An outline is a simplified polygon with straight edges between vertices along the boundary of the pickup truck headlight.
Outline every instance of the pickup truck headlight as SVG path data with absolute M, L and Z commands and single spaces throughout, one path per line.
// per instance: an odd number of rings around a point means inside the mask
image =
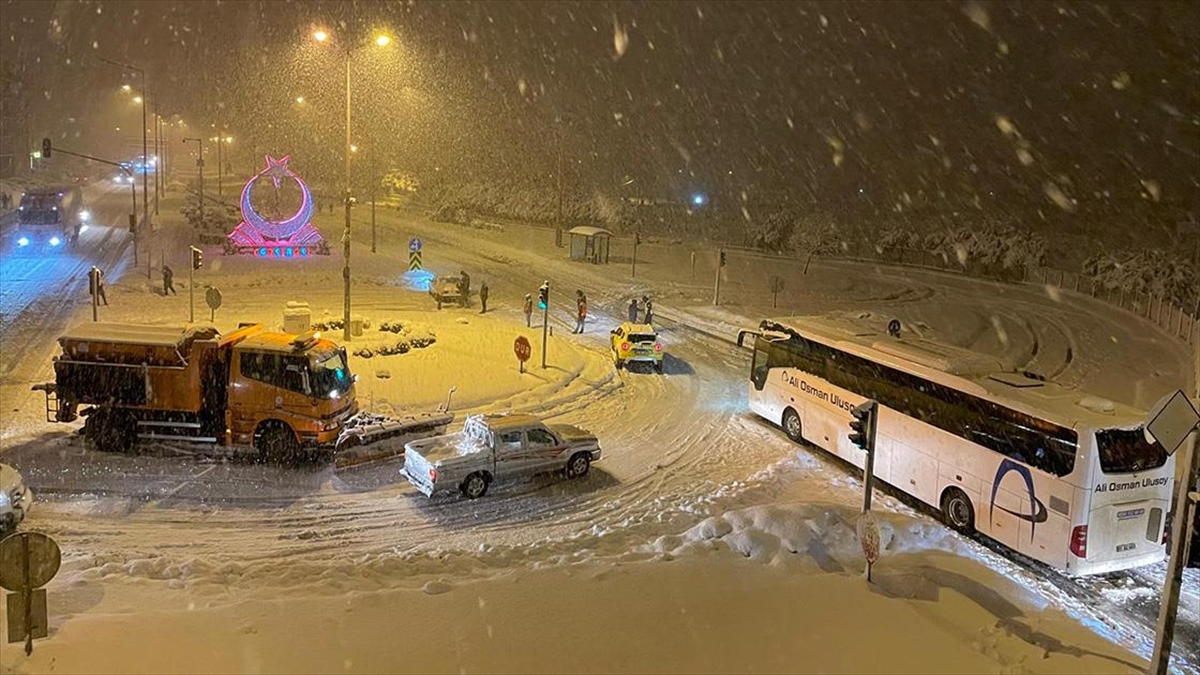
M 0 508 L 6 508 L 10 507 L 11 503 L 11 499 L 8 493 L 4 492 L 0 492 Z

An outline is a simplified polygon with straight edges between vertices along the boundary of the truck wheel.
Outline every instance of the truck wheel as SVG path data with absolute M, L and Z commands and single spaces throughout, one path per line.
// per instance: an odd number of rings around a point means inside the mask
M 941 499 L 941 511 L 944 521 L 953 529 L 963 534 L 972 534 L 975 530 L 975 516 L 973 506 L 965 493 L 958 489 L 953 487 L 946 490 Z
M 568 462 L 566 468 L 566 476 L 570 479 L 582 477 L 586 475 L 590 468 L 590 454 L 586 452 L 580 452 L 572 455 Z
M 802 424 L 798 414 L 793 408 L 787 408 L 784 413 L 782 423 L 783 428 L 787 436 L 794 442 L 799 443 L 803 443 L 802 430 Z
M 663 372 L 663 362 L 661 361 L 657 361 L 655 365 L 655 369 L 658 374 L 662 374 Z
M 488 486 L 488 482 L 482 473 L 477 472 L 469 475 L 463 482 L 460 487 L 462 494 L 469 499 L 476 499 L 481 497 L 486 493 Z
M 261 459 L 268 461 L 290 461 L 298 455 L 298 444 L 292 431 L 285 424 L 268 422 L 261 425 L 255 439 L 255 447 L 258 451 Z

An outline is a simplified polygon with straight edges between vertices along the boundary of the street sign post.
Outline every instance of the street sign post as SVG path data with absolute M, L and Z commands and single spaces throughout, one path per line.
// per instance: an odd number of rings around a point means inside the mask
M 770 282 L 770 287 L 773 297 L 773 308 L 777 308 L 777 297 L 784 287 L 784 282 L 782 278 L 776 275 L 771 277 Z
M 531 356 L 531 345 L 527 338 L 523 336 L 518 336 L 514 343 L 514 352 L 519 363 L 519 372 L 524 373 L 524 364 Z
M 423 244 L 419 238 L 413 237 L 409 243 L 409 252 L 410 258 L 408 271 L 415 271 L 423 269 L 422 256 Z
M 32 639 L 48 636 L 48 616 L 45 589 L 40 589 L 55 576 L 61 565 L 61 550 L 55 541 L 46 535 L 34 532 L 22 532 L 0 540 L 0 586 L 12 592 L 7 594 L 6 605 L 8 631 L 7 642 L 25 641 L 25 651 L 28 656 L 32 651 Z
M 1169 671 L 1169 662 L 1173 644 L 1182 576 L 1187 550 L 1188 530 L 1191 526 L 1190 518 L 1189 493 L 1196 488 L 1194 484 L 1200 471 L 1200 453 L 1197 448 L 1197 425 L 1200 421 L 1200 416 L 1182 391 L 1178 390 L 1159 401 L 1150 413 L 1145 430 L 1147 436 L 1162 445 L 1168 453 L 1173 453 L 1183 445 L 1180 461 L 1184 467 L 1181 484 L 1177 484 L 1170 536 L 1170 551 L 1156 628 L 1155 644 L 1148 673 L 1164 675 Z
M 223 299 L 222 294 L 218 288 L 214 287 L 209 287 L 206 292 L 206 302 L 210 309 L 210 322 L 215 321 L 215 312 L 222 304 Z

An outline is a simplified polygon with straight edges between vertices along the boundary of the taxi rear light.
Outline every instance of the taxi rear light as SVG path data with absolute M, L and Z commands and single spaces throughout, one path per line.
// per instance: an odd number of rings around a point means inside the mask
M 662 347 L 661 343 L 656 343 L 655 342 L 654 349 L 657 353 L 662 351 Z
M 621 349 L 622 351 L 626 351 L 630 350 L 631 346 L 629 342 L 623 342 L 621 345 Z

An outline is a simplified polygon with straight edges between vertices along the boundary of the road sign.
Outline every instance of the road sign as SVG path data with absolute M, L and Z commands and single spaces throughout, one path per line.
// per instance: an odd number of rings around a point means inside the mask
M 7 621 L 7 642 L 11 643 L 48 637 L 48 618 L 47 595 L 46 589 L 39 588 L 27 593 L 6 593 Z M 27 597 L 31 599 L 31 605 L 27 613 L 25 602 Z M 25 617 L 29 617 L 28 626 Z
M 209 287 L 206 292 L 206 302 L 210 309 L 215 310 L 221 307 L 223 299 L 222 293 L 220 291 L 217 287 Z
M 887 325 L 887 332 L 889 336 L 896 338 L 900 337 L 901 329 L 901 322 L 897 319 L 891 319 Z
M 878 559 L 880 554 L 880 535 L 878 525 L 871 511 L 867 510 L 861 513 L 857 523 L 857 533 L 864 557 L 867 562 L 866 574 L 867 580 L 871 581 L 871 568 Z
M 417 271 L 423 269 L 422 258 L 422 254 L 420 250 L 415 251 L 410 251 L 410 256 L 409 271 Z
M 423 246 L 421 241 L 418 237 L 413 237 L 409 243 L 409 247 L 410 253 L 417 253 L 421 251 Z
M 1146 433 L 1164 447 L 1169 455 L 1174 453 L 1200 421 L 1200 416 L 1182 391 L 1177 389 L 1173 394 L 1164 397 L 1151 411 L 1148 417 L 1149 422 L 1145 428 Z
M 524 364 L 531 356 L 531 345 L 527 338 L 523 336 L 518 336 L 514 342 L 514 352 L 519 362 L 519 370 L 524 373 Z
M 56 575 L 61 563 L 61 552 L 56 542 L 45 534 L 33 532 L 22 532 L 0 540 L 0 587 L 12 591 L 22 592 L 26 587 L 35 588 L 45 585 Z M 28 573 L 26 573 L 26 555 L 28 555 Z
M 205 164 L 203 159 L 197 159 L 196 162 L 196 166 L 200 168 L 203 168 Z

